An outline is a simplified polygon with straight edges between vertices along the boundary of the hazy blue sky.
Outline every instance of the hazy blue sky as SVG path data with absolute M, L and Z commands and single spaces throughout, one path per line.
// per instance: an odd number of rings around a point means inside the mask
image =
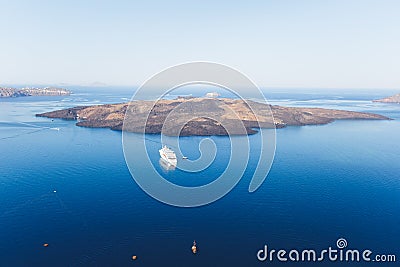
M 269 1 L 177 1 L 6 1 L 0 0 L 0 84 L 61 83 L 78 84 L 105 83 L 111 85 L 139 85 L 153 74 L 169 66 L 184 62 L 200 60 L 223 63 L 241 70 L 262 87 L 323 87 L 346 88 L 400 88 L 400 1 L 375 0 L 287 1 L 283 0 Z

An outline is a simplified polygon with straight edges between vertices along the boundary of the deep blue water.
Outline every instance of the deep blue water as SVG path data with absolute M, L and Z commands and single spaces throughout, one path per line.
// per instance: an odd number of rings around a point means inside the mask
M 69 97 L 0 99 L 0 266 L 267 266 L 273 263 L 257 261 L 256 254 L 265 244 L 276 249 L 324 249 L 330 246 L 335 247 L 337 238 L 346 237 L 350 248 L 369 249 L 377 253 L 396 254 L 399 262 L 400 215 L 400 105 L 372 103 L 368 100 L 383 96 L 387 92 L 310 91 L 302 94 L 301 90 L 286 92 L 265 92 L 272 103 L 291 106 L 317 106 L 379 113 L 395 119 L 390 121 L 339 121 L 322 126 L 291 127 L 277 130 L 277 148 L 274 164 L 264 184 L 254 194 L 247 191 L 257 157 L 258 137 L 254 135 L 249 137 L 253 153 L 244 176 L 236 187 L 223 198 L 209 205 L 197 208 L 177 208 L 160 203 L 144 193 L 132 179 L 124 160 L 120 132 L 103 129 L 91 129 L 76 127 L 73 121 L 54 120 L 33 117 L 37 113 L 71 106 L 121 102 L 130 98 L 131 92 L 121 90 L 107 91 L 79 88 L 76 94 Z M 148 142 L 149 150 L 155 152 L 150 156 L 157 170 L 174 183 L 190 186 L 208 183 L 224 169 L 229 156 L 229 139 L 225 137 L 212 137 L 218 148 L 217 159 L 210 167 L 195 178 L 177 170 L 166 171 L 159 164 L 157 136 L 147 136 L 155 142 Z M 198 157 L 197 145 L 202 137 L 182 137 L 181 141 L 186 155 L 192 158 Z M 385 266 L 385 264 L 369 264 L 331 263 L 332 266 Z M 190 249 L 195 238 L 200 253 L 193 255 Z M 307 266 L 310 264 L 294 264 L 274 262 L 274 266 Z M 132 255 L 138 255 L 136 262 L 131 260 Z M 328 262 L 313 265 L 330 266 Z M 398 262 L 386 265 L 397 267 Z

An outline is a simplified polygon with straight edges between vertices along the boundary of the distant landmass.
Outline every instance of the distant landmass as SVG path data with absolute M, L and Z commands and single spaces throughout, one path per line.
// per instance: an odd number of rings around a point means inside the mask
M 380 99 L 374 100 L 373 101 L 373 102 L 388 103 L 395 103 L 400 104 L 400 94 L 398 94 L 388 97 Z
M 109 128 L 115 130 L 122 130 L 125 114 L 129 107 L 130 114 L 124 129 L 131 132 L 161 133 L 172 136 L 213 135 L 228 135 L 223 125 L 233 126 L 237 131 L 230 134 L 244 135 L 256 133 L 258 128 L 270 128 L 274 126 L 278 128 L 289 126 L 315 125 L 326 124 L 339 119 L 353 119 L 386 120 L 390 118 L 377 114 L 318 108 L 309 108 L 287 107 L 272 105 L 268 105 L 252 101 L 246 101 L 250 103 L 251 109 L 245 101 L 239 99 L 219 98 L 178 98 L 174 100 L 158 100 L 153 108 L 154 101 L 135 101 L 127 103 L 75 107 L 35 115 L 41 117 L 77 120 L 77 126 L 97 128 Z M 245 127 L 245 132 L 239 127 L 235 127 L 241 121 Z M 269 110 L 271 110 L 274 117 L 271 121 Z M 147 115 L 152 107 L 149 118 Z
M 8 87 L 0 87 L 0 97 L 4 98 L 7 97 L 13 97 L 34 96 L 61 96 L 70 95 L 71 91 L 62 88 L 50 87 L 38 88 L 30 87 L 19 89 Z

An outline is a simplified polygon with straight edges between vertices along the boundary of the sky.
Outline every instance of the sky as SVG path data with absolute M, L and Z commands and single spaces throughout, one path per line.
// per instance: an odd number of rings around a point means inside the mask
M 208 61 L 222 63 L 237 69 L 245 74 L 261 87 L 340 88 L 400 88 L 400 0 L 340 0 L 322 1 L 318 0 L 232 1 L 117 1 L 56 1 L 6 1 L 0 0 L 0 86 L 6 84 L 32 84 L 111 85 L 126 86 L 139 85 L 156 73 L 170 66 L 190 61 Z

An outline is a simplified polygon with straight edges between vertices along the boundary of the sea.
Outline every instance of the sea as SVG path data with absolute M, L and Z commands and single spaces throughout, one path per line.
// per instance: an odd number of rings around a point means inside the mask
M 252 150 L 246 170 L 239 183 L 225 196 L 210 204 L 193 208 L 174 207 L 156 200 L 143 191 L 132 177 L 124 158 L 121 131 L 77 127 L 73 121 L 35 117 L 35 114 L 69 107 L 126 102 L 132 97 L 135 89 L 118 87 L 71 87 L 73 95 L 57 97 L 27 97 L 0 99 L 0 266 L 8 267 L 47 266 L 288 266 L 399 266 L 400 255 L 400 105 L 375 103 L 370 100 L 396 94 L 394 90 L 374 89 L 298 89 L 264 88 L 264 93 L 270 104 L 297 107 L 319 107 L 378 113 L 394 120 L 341 120 L 326 125 L 291 127 L 276 130 L 276 153 L 271 169 L 264 182 L 257 191 L 249 194 L 248 187 L 258 159 L 259 133 L 248 137 Z M 148 135 L 146 144 L 155 169 L 169 181 L 182 186 L 198 186 L 212 182 L 226 167 L 230 154 L 230 137 L 212 136 L 217 149 L 216 159 L 207 169 L 198 174 L 163 167 L 159 160 L 158 150 L 161 146 L 159 135 Z M 280 261 L 275 255 L 279 250 L 292 251 L 338 249 L 338 239 L 346 240 L 346 249 L 368 250 L 372 252 L 371 259 L 378 255 L 396 255 L 398 262 L 328 260 L 326 256 L 322 262 L 296 261 Z M 186 156 L 193 159 L 200 157 L 199 144 L 205 137 L 179 137 Z M 261 261 L 256 255 L 266 247 L 276 251 L 272 260 Z M 195 239 L 198 253 L 193 254 L 191 248 Z

